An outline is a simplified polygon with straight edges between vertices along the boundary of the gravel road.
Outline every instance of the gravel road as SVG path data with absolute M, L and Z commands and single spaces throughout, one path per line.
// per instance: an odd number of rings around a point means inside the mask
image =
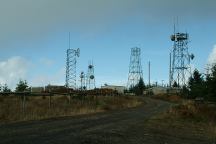
M 168 143 L 154 137 L 154 135 L 145 128 L 145 121 L 149 118 L 168 109 L 171 105 L 170 103 L 158 100 L 155 100 L 147 98 L 143 98 L 145 102 L 143 105 L 135 108 L 128 109 L 95 114 L 72 117 L 64 117 L 52 119 L 37 121 L 33 121 L 14 123 L 12 124 L 0 125 L 0 144 L 60 144 L 58 143 L 67 144 L 67 143 L 74 144 L 116 144 L 122 144 L 133 143 L 137 144 L 144 143 L 156 144 L 163 143 Z M 181 139 L 178 139 L 178 143 L 181 143 Z

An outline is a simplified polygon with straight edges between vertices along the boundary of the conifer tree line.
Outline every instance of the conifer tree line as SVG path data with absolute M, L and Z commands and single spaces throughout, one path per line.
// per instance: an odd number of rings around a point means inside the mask
M 19 81 L 16 86 L 15 91 L 16 92 L 23 92 L 29 90 L 29 88 L 28 84 L 26 80 L 19 80 Z M 3 84 L 5 85 L 0 85 L 0 92 L 12 92 L 12 91 L 8 86 L 7 84 Z
M 188 86 L 187 91 L 190 99 L 191 98 L 202 97 L 207 100 L 216 101 L 216 63 L 211 66 L 210 71 L 204 74 L 201 74 L 196 68 L 194 71 L 192 75 L 189 79 L 188 82 Z

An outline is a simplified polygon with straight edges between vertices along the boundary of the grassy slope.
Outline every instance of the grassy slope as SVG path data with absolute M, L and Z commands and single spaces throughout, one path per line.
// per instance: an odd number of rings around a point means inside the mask
M 212 143 L 216 143 L 216 107 L 215 105 L 203 104 L 196 104 L 192 101 L 182 100 L 176 96 L 155 96 L 155 98 L 161 99 L 173 102 L 175 102 L 175 105 L 168 111 L 167 112 L 155 117 L 151 118 L 147 123 L 148 127 L 152 129 L 156 132 L 162 132 L 173 137 L 177 137 L 187 139 L 200 139 L 200 141 L 204 140 L 208 140 Z
M 70 116 L 84 114 L 94 113 L 106 111 L 111 110 L 135 107 L 141 104 L 142 102 L 139 98 L 135 97 L 121 96 L 103 96 L 93 97 L 95 96 L 80 97 L 72 98 L 69 104 L 69 97 L 65 96 L 54 96 L 52 99 L 52 104 L 50 109 L 49 106 L 49 98 L 40 96 L 34 97 L 28 97 L 26 103 L 25 115 L 24 113 L 23 115 L 22 108 L 22 104 L 20 98 L 14 96 L 12 97 L 0 97 L 0 123 L 4 123 L 16 121 L 31 120 L 45 119 L 47 118 L 63 116 Z

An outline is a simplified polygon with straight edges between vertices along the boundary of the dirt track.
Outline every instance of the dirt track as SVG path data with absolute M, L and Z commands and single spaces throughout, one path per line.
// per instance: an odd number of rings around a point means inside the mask
M 111 112 L 89 115 L 73 117 L 65 117 L 53 119 L 38 121 L 34 121 L 15 123 L 14 124 L 0 125 L 0 143 L 5 144 L 57 144 L 61 143 L 64 144 L 68 143 L 77 144 L 90 144 L 94 143 L 103 144 L 122 144 L 133 143 L 137 144 L 146 143 L 154 144 L 185 143 L 208 143 L 198 138 L 183 139 L 187 137 L 173 137 L 172 134 L 170 135 L 165 134 L 152 131 L 148 128 L 145 127 L 145 123 L 148 118 L 164 111 L 169 108 L 172 104 L 166 102 L 145 98 L 145 104 L 139 107 L 131 109 L 115 111 Z

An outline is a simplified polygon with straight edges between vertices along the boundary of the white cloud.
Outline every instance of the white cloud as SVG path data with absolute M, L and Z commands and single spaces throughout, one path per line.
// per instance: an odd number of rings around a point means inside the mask
M 30 85 L 33 86 L 45 86 L 49 84 L 56 85 L 64 85 L 65 83 L 64 79 L 65 77 L 64 78 L 65 74 L 65 68 L 62 68 L 60 69 L 54 73 L 52 74 L 41 74 L 37 75 L 30 80 Z
M 46 58 L 40 58 L 40 63 L 44 64 L 45 66 L 50 67 L 54 64 L 54 61 L 50 59 Z
M 214 63 L 216 63 L 216 46 L 215 44 L 210 54 L 209 55 L 208 60 L 208 64 L 210 64 L 210 65 Z
M 10 88 L 14 89 L 16 85 L 16 84 L 19 80 L 20 79 L 26 79 L 26 77 L 29 65 L 29 62 L 25 59 L 19 56 L 14 56 L 4 61 L 0 61 L 0 82 L 1 84 L 5 84 L 6 83 Z

